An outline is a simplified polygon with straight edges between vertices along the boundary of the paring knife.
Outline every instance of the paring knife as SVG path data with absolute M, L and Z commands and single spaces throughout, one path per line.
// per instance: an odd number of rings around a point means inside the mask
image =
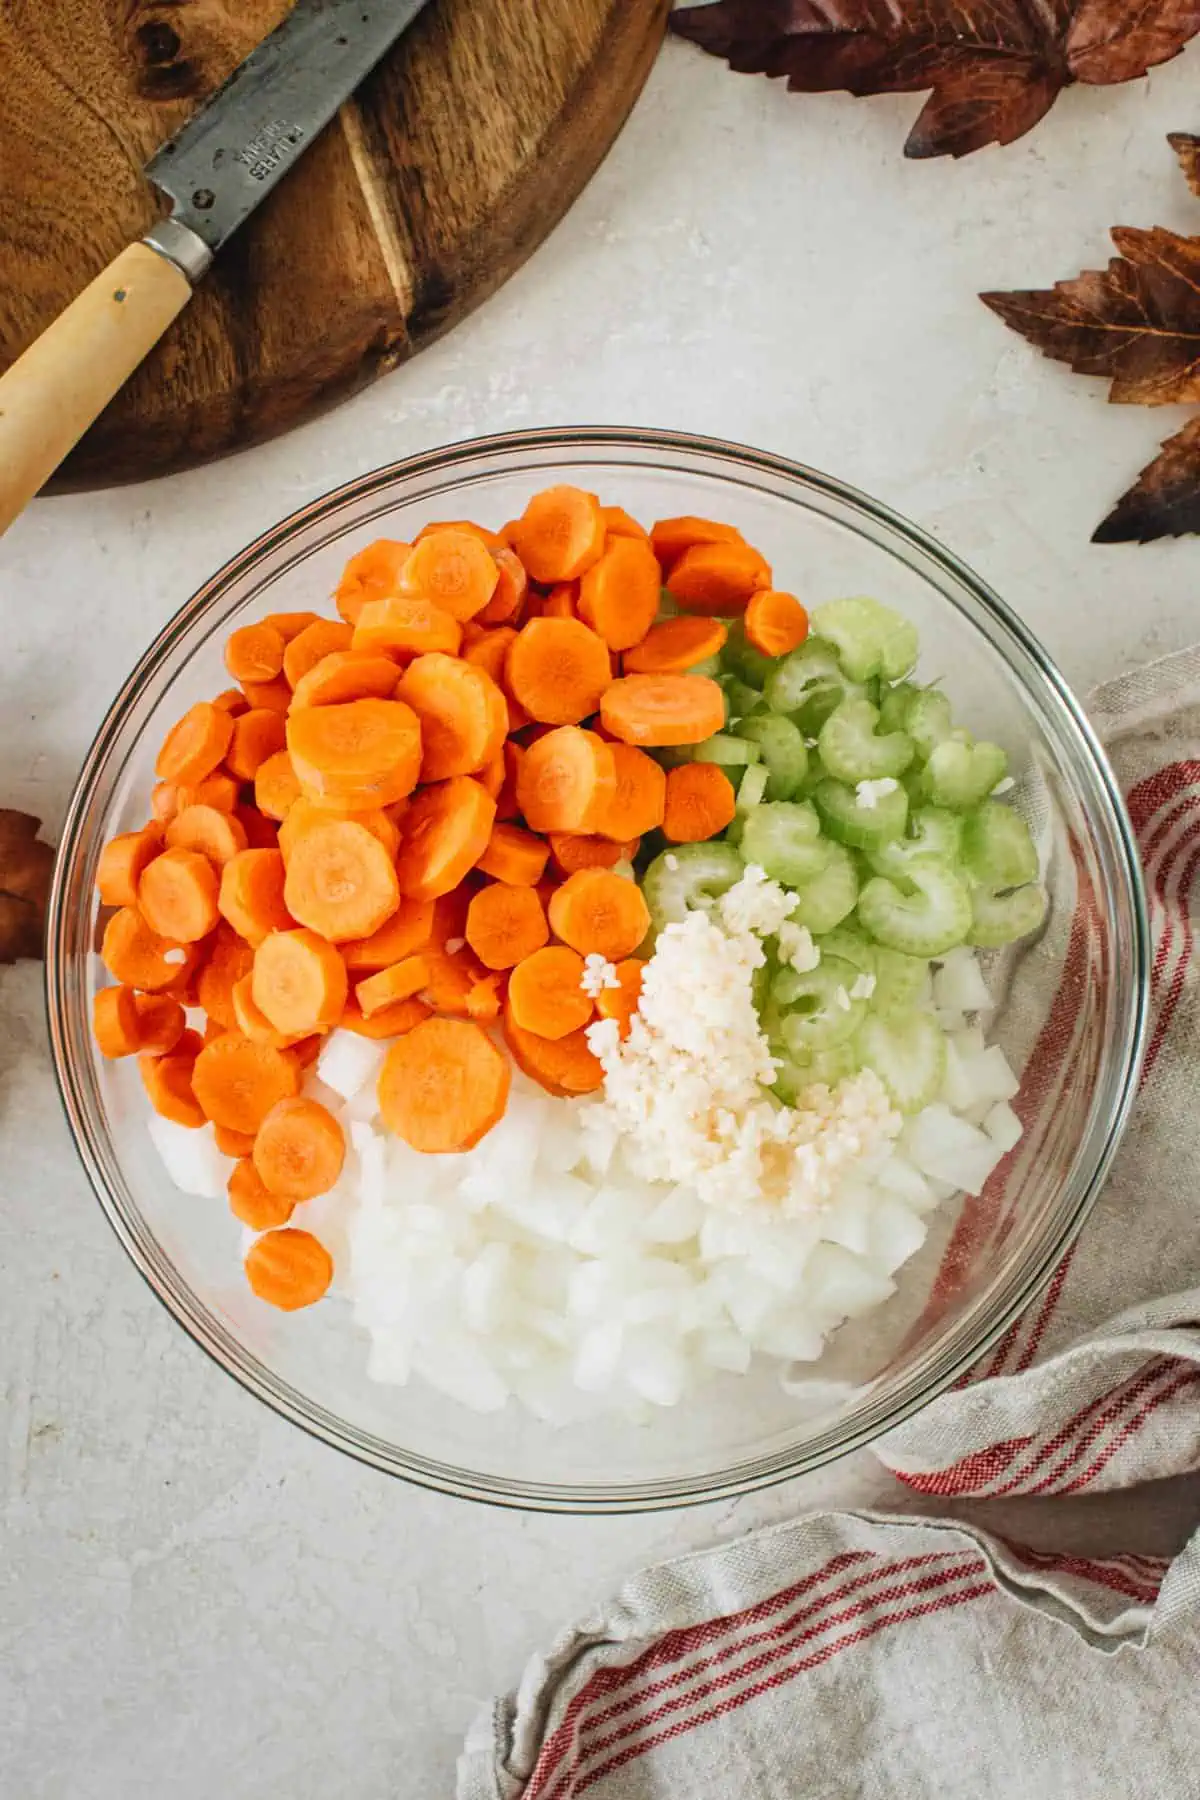
M 183 308 L 217 252 L 303 153 L 379 59 L 422 9 L 426 0 L 298 0 L 289 14 L 146 166 L 147 177 L 173 201 L 172 214 L 117 256 L 0 378 L 0 534 L 20 513 Z

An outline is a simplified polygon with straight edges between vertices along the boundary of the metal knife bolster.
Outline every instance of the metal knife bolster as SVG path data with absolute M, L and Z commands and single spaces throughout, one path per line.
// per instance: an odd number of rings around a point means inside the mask
M 213 262 L 214 253 L 207 243 L 192 229 L 175 218 L 167 218 L 158 222 L 144 235 L 142 242 L 174 265 L 193 287 L 199 282 Z

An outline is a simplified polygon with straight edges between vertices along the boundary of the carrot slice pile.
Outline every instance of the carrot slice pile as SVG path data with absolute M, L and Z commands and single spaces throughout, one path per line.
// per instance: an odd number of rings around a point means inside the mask
M 245 1261 L 254 1291 L 287 1310 L 319 1299 L 333 1274 L 327 1250 L 289 1223 L 294 1205 L 336 1183 L 346 1149 L 337 1120 L 299 1086 L 335 1026 L 390 1044 L 378 1091 L 387 1124 L 420 1150 L 453 1153 L 472 1147 L 503 1113 L 513 1063 L 554 1096 L 586 1095 L 604 1081 L 586 1034 L 597 1013 L 627 1032 L 638 1005 L 649 916 L 631 868 L 645 840 L 690 843 L 721 833 L 733 819 L 733 787 L 717 764 L 682 762 L 666 771 L 655 750 L 697 744 L 724 726 L 724 688 L 696 671 L 723 649 L 726 617 L 743 616 L 747 643 L 774 657 L 803 642 L 809 621 L 799 600 L 774 588 L 768 561 L 732 526 L 686 514 L 647 529 L 627 512 L 576 486 L 543 490 L 500 532 L 463 520 L 429 522 L 409 542 L 380 538 L 350 558 L 333 597 L 337 615 L 297 609 L 238 624 L 224 647 L 230 688 L 190 707 L 162 742 L 146 826 L 119 834 L 100 853 L 96 890 L 108 916 L 99 952 L 113 982 L 94 997 L 94 1034 L 102 1056 L 136 1059 L 151 1104 L 169 1120 L 213 1133 L 218 1150 L 233 1159 L 229 1207 L 259 1238 Z M 584 992 L 585 957 L 615 964 L 618 986 Z M 185 1007 L 203 1014 L 203 1032 L 187 1029 Z M 664 584 L 678 612 L 659 618 Z M 487 1034 L 499 1022 L 505 1049 Z

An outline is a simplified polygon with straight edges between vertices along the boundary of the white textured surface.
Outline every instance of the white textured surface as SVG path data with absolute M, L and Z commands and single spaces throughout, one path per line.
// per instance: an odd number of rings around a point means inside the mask
M 1040 360 L 972 298 L 979 288 L 1041 285 L 1104 261 L 1111 222 L 1200 230 L 1200 205 L 1188 195 L 1162 134 L 1194 125 L 1195 51 L 1133 88 L 1069 92 L 1032 137 L 961 163 L 905 164 L 898 153 L 915 101 L 800 100 L 670 45 L 617 149 L 570 216 L 514 282 L 448 340 L 339 411 L 260 451 L 158 484 L 37 504 L 0 546 L 0 612 L 5 650 L 0 798 L 59 822 L 76 767 L 117 686 L 150 637 L 219 561 L 284 512 L 372 464 L 479 431 L 549 423 L 642 422 L 723 434 L 805 459 L 861 485 L 937 531 L 1016 606 L 1080 688 L 1196 635 L 1196 541 L 1138 549 L 1089 547 L 1089 532 L 1181 414 L 1105 407 L 1103 388 Z M 471 1508 L 401 1487 L 313 1443 L 242 1393 L 182 1337 L 121 1256 L 78 1171 L 52 1091 L 36 969 L 0 970 L 0 1376 L 4 1396 L 0 1432 L 0 1792 L 25 1800 L 317 1800 L 432 1800 L 451 1791 L 453 1757 L 474 1702 L 513 1681 L 526 1654 L 625 1570 L 829 1496 L 856 1498 L 876 1483 L 866 1456 L 819 1480 L 719 1509 L 622 1521 L 548 1520 Z

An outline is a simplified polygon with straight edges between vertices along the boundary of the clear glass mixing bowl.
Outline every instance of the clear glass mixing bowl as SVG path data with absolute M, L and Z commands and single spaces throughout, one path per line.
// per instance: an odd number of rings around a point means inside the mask
M 427 453 L 362 477 L 292 515 L 228 562 L 178 613 L 132 672 L 94 741 L 71 801 L 50 908 L 47 984 L 53 1050 L 64 1104 L 87 1173 L 120 1241 L 162 1301 L 200 1345 L 252 1392 L 320 1438 L 382 1469 L 456 1495 L 522 1507 L 616 1512 L 720 1499 L 813 1469 L 892 1428 L 970 1367 L 1037 1293 L 1079 1230 L 1116 1149 L 1135 1088 L 1146 1008 L 1146 920 L 1136 853 L 1117 787 L 1079 706 L 1040 646 L 1006 605 L 941 546 L 879 504 L 810 469 L 738 446 L 659 432 L 595 428 L 506 434 Z M 367 1381 L 365 1343 L 339 1301 L 285 1317 L 256 1301 L 240 1274 L 239 1227 L 224 1208 L 181 1195 L 166 1179 L 145 1131 L 146 1106 L 135 1067 L 100 1060 L 88 1029 L 97 978 L 95 868 L 103 840 L 145 818 L 155 753 L 167 727 L 192 701 L 224 687 L 220 648 L 230 629 L 264 612 L 322 605 L 349 553 L 379 534 L 406 539 L 427 519 L 469 517 L 497 525 L 521 510 L 531 491 L 550 482 L 576 482 L 643 519 L 690 512 L 734 521 L 770 558 L 779 582 L 812 604 L 841 593 L 870 592 L 908 614 L 922 631 L 924 678 L 943 675 L 958 711 L 978 732 L 1003 742 L 1045 853 L 1052 914 L 1038 943 L 991 972 L 1007 993 L 994 1029 L 1019 1070 L 1028 1134 L 979 1199 L 940 1208 L 927 1246 L 900 1274 L 899 1293 L 873 1317 L 846 1326 L 786 1394 L 771 1366 L 725 1379 L 649 1423 L 554 1429 L 513 1410 L 480 1417 L 418 1383 L 395 1389 Z

